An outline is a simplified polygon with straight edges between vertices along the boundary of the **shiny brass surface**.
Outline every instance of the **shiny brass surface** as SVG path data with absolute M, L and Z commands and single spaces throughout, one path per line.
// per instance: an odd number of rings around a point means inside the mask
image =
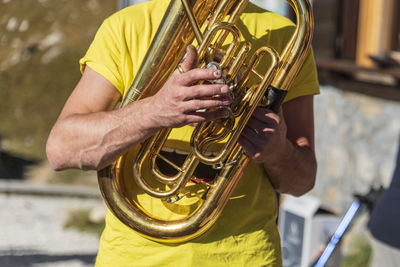
M 163 129 L 143 143 L 136 146 L 126 155 L 122 156 L 110 166 L 98 172 L 99 185 L 105 201 L 116 217 L 142 236 L 159 242 L 172 243 L 183 242 L 197 237 L 209 229 L 218 218 L 240 178 L 249 160 L 237 141 L 241 133 L 254 110 L 261 101 L 270 85 L 283 90 L 288 90 L 302 65 L 310 46 L 313 28 L 312 10 L 308 0 L 288 0 L 297 16 L 296 30 L 282 54 L 278 55 L 273 48 L 265 47 L 258 49 L 248 61 L 251 48 L 251 43 L 241 44 L 240 35 L 235 23 L 249 1 L 235 0 L 172 0 L 135 79 L 123 99 L 121 107 L 156 93 L 177 67 L 185 52 L 186 47 L 196 39 L 198 45 L 199 67 L 204 67 L 212 61 L 217 63 L 224 72 L 225 81 L 231 88 L 235 100 L 231 106 L 232 113 L 229 118 L 217 120 L 210 123 L 202 123 L 195 127 L 191 139 L 189 153 L 181 166 L 159 154 L 168 139 L 171 129 Z M 130 198 L 128 185 L 132 186 L 151 197 L 170 204 L 187 194 L 186 184 L 193 180 L 202 183 L 208 189 L 198 200 L 197 208 L 183 219 L 173 220 L 162 219 L 156 214 L 151 214 L 139 204 L 139 200 Z M 219 171 L 218 175 L 210 182 L 205 182 L 193 175 L 201 162 Z M 156 160 L 163 160 L 176 170 L 175 174 L 166 174 L 158 168 Z M 271 64 L 265 73 L 259 73 L 255 70 L 265 57 L 269 57 Z M 256 80 L 253 86 L 248 86 L 249 80 Z M 231 41 L 226 45 L 227 37 Z M 218 144 L 219 150 L 213 149 Z

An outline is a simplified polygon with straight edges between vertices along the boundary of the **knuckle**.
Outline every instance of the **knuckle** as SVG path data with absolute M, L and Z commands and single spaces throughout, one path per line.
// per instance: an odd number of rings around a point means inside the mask
M 217 108 L 216 112 L 219 114 L 223 113 L 222 112 L 222 108 L 218 108 L 223 105 L 222 104 L 220 101 L 216 100 L 212 101 L 210 101 L 209 104 L 209 106 L 207 107 L 212 108 Z
M 199 86 L 194 86 L 193 88 L 192 86 L 193 93 L 195 96 L 199 96 L 201 94 L 202 88 Z
M 171 85 L 173 86 L 185 86 L 186 82 L 187 76 L 184 75 L 186 74 L 183 74 L 179 75 L 179 76 L 175 78 L 174 82 L 175 83 Z
M 174 90 L 173 94 L 173 98 L 176 100 L 181 100 L 183 97 L 183 90 Z
M 172 76 L 171 83 L 172 84 L 174 85 L 182 83 L 182 79 L 181 75 L 173 77 Z
M 220 86 L 221 85 L 212 85 L 212 87 L 210 89 L 210 93 L 214 94 L 212 95 L 217 95 L 221 93 Z
M 203 105 L 203 108 L 212 108 L 218 106 L 214 100 L 208 100 L 210 101 L 206 101 Z
M 253 155 L 252 160 L 255 161 L 257 163 L 261 163 L 263 161 L 260 153 L 258 152 L 257 152 Z
M 194 80 L 196 79 L 198 74 L 198 70 L 195 70 L 188 72 L 188 76 L 190 80 Z
M 190 123 L 190 119 L 188 115 L 181 115 L 180 117 L 180 121 L 184 124 L 186 124 Z
M 178 74 L 174 72 L 171 76 L 169 80 L 167 81 L 172 84 L 179 82 L 181 78 L 181 75 L 178 75 Z
M 215 86 L 207 84 L 202 85 L 204 86 L 204 89 L 206 93 L 208 96 L 212 96 L 216 94 Z
M 203 105 L 201 100 L 196 100 L 193 102 L 193 106 L 194 110 L 198 110 L 203 108 Z
M 214 105 L 212 106 L 218 107 L 222 107 L 224 104 L 222 100 L 220 99 L 216 100 L 214 100 L 212 104 Z M 221 108 L 221 113 L 223 111 Z
M 185 110 L 184 106 L 180 105 L 177 105 L 175 109 L 176 109 L 177 116 L 185 116 Z

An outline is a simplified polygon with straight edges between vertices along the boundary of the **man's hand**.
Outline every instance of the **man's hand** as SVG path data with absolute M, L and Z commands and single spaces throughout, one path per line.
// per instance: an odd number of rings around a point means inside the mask
M 135 145 L 156 133 L 160 129 L 166 127 L 178 127 L 189 123 L 206 121 L 225 117 L 228 111 L 226 107 L 231 101 L 228 86 L 219 84 L 209 84 L 197 85 L 198 81 L 219 79 L 221 74 L 215 70 L 195 68 L 197 61 L 197 54 L 194 48 L 190 46 L 187 51 L 187 56 L 182 66 L 184 73 L 174 72 L 160 91 L 153 96 L 136 101 L 120 109 L 112 109 L 121 96 L 113 84 L 87 66 L 82 77 L 64 107 L 49 137 L 46 148 L 49 161 L 52 167 L 56 170 L 72 168 L 89 169 L 100 169 L 108 165 Z M 201 108 L 208 110 L 200 112 Z
M 213 69 L 205 69 L 195 68 L 197 63 L 197 52 L 193 46 L 187 47 L 187 54 L 185 59 L 181 66 L 185 73 L 181 73 L 177 70 L 173 73 L 164 86 L 151 98 L 148 103 L 151 108 L 148 112 L 152 112 L 151 119 L 154 125 L 167 128 L 178 127 L 188 124 L 213 120 L 225 117 L 230 113 L 226 107 L 231 103 L 228 86 L 223 84 L 210 84 L 212 83 L 196 84 L 201 81 L 211 81 L 221 78 L 221 71 Z
M 252 117 L 247 124 L 240 138 L 239 142 L 252 160 L 258 163 L 262 163 L 267 174 L 276 191 L 299 196 L 307 192 L 313 188 L 315 181 L 317 165 L 315 157 L 314 146 L 313 102 L 313 96 L 302 96 L 289 101 L 283 104 L 280 112 L 277 115 L 270 110 L 263 108 L 256 108 Z
M 257 107 L 242 133 L 239 142 L 252 160 L 258 163 L 276 162 L 286 155 L 287 147 L 287 127 L 281 111 L 277 114 L 270 110 L 265 108 Z

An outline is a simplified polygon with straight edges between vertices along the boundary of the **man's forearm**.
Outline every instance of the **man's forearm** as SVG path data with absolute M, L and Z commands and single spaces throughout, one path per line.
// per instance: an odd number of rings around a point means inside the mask
M 307 146 L 303 146 L 293 145 L 288 139 L 285 152 L 277 161 L 275 157 L 274 162 L 265 161 L 264 167 L 270 179 L 270 180 L 276 191 L 293 195 L 298 196 L 305 194 L 313 188 L 315 181 L 317 165 L 315 154 L 311 148 Z
M 141 101 L 133 103 L 122 109 L 110 111 L 82 114 L 73 114 L 64 118 L 57 122 L 50 135 L 47 145 L 47 152 L 50 163 L 54 169 L 61 170 L 70 168 L 89 169 L 100 169 L 106 166 L 128 150 L 131 147 L 155 133 L 156 129 L 145 115 L 145 103 Z

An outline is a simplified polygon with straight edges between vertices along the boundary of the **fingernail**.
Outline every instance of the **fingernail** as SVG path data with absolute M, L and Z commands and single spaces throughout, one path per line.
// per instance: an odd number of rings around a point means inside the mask
M 221 76 L 222 72 L 219 70 L 217 70 L 213 72 L 214 76 L 218 78 Z
M 229 87 L 227 86 L 222 86 L 220 89 L 221 93 L 225 94 L 229 92 Z

